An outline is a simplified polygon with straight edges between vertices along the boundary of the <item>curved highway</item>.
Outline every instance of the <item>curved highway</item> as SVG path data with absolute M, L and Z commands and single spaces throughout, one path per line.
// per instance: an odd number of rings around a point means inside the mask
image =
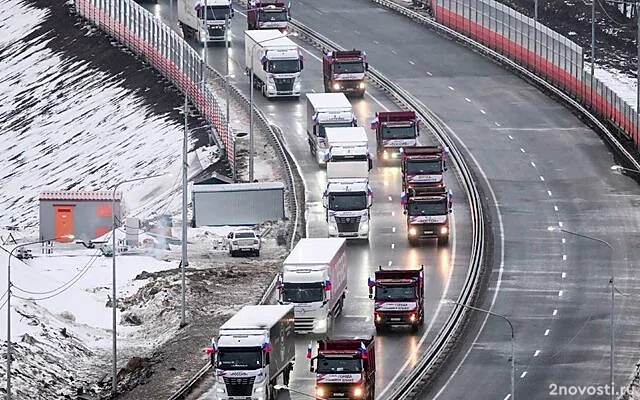
M 632 296 L 616 295 L 616 385 L 624 384 L 640 354 L 638 346 L 637 285 L 632 274 L 633 263 L 640 253 L 636 243 L 639 218 L 634 210 L 638 202 L 638 187 L 631 179 L 611 174 L 610 166 L 616 162 L 598 136 L 564 108 L 515 76 L 470 50 L 400 16 L 364 0 L 302 0 L 295 3 L 293 13 L 297 20 L 337 42 L 366 50 L 372 65 L 414 95 L 443 119 L 468 151 L 467 156 L 477 168 L 478 181 L 484 183 L 486 199 L 495 204 L 491 222 L 494 235 L 494 263 L 485 300 L 479 306 L 507 316 L 515 326 L 516 394 L 522 399 L 544 399 L 563 394 L 563 386 L 572 398 L 606 398 L 598 395 L 599 385 L 606 385 L 609 373 L 609 315 L 610 298 L 607 285 L 611 274 L 616 275 L 616 288 Z M 502 319 L 477 316 L 472 333 L 431 390 L 423 394 L 424 399 L 461 399 L 465 398 L 508 399 L 510 391 L 509 327 Z M 555 226 L 606 240 L 615 248 L 610 258 L 607 247 L 595 241 L 546 230 L 548 226 Z
M 446 295 L 455 296 L 462 284 L 467 272 L 470 244 L 468 205 L 451 170 L 446 175 L 447 185 L 457 194 L 454 209 L 454 227 L 449 248 L 440 249 L 428 244 L 422 247 L 408 247 L 406 228 L 399 197 L 401 190 L 399 167 L 380 167 L 375 159 L 370 182 L 374 192 L 374 204 L 372 208 L 372 228 L 369 245 L 349 244 L 348 253 L 349 268 L 347 301 L 342 315 L 337 320 L 333 335 L 353 335 L 374 334 L 372 319 L 373 306 L 368 297 L 367 279 L 379 265 L 411 268 L 424 264 L 426 268 L 425 285 L 425 327 L 415 335 L 407 331 L 400 331 L 377 337 L 376 355 L 382 360 L 377 366 L 377 395 L 381 394 L 388 385 L 407 373 L 438 331 L 446 318 L 441 301 Z M 304 96 L 299 100 L 268 100 L 255 91 L 254 101 L 272 123 L 281 128 L 288 146 L 296 158 L 306 184 L 307 227 L 309 237 L 326 237 L 327 230 L 321 198 L 326 180 L 325 172 L 318 167 L 309 152 L 305 125 L 306 103 Z M 237 10 L 232 23 L 233 41 L 230 50 L 230 73 L 235 75 L 231 82 L 249 97 L 249 80 L 244 74 L 244 31 L 246 27 L 243 10 Z M 372 153 L 375 157 L 375 138 L 368 125 L 376 111 L 397 109 L 393 102 L 371 85 L 364 99 L 351 99 L 360 125 L 367 128 Z M 304 92 L 323 92 L 321 62 L 321 53 L 307 44 L 298 42 L 305 52 L 305 68 L 302 74 Z M 306 393 L 313 394 L 313 375 L 308 370 L 305 354 L 310 338 L 301 336 L 297 344 L 297 362 L 290 386 L 294 389 Z M 150 5 L 147 8 L 177 30 L 175 2 L 161 2 L 158 6 Z M 224 46 L 208 47 L 208 64 L 224 74 L 226 62 Z M 424 133 L 418 138 L 422 144 L 430 144 L 429 134 Z M 200 46 L 193 42 L 192 47 L 201 50 Z M 350 46 L 350 42 L 340 41 L 345 46 Z

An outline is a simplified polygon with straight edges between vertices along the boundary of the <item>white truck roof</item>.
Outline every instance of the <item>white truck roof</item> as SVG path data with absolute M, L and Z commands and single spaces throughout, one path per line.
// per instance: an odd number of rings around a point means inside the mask
M 207 0 L 207 6 L 222 6 L 229 7 L 232 3 L 228 0 Z M 194 5 L 194 6 L 201 0 L 195 0 L 197 1 L 193 1 Z M 203 1 L 200 4 L 204 5 Z
M 284 261 L 283 265 L 292 264 L 315 265 L 324 264 L 328 264 L 331 262 L 335 255 L 345 243 L 347 239 L 341 238 L 301 238 L 289 255 Z
M 245 306 L 220 327 L 220 331 L 227 330 L 234 330 L 268 329 L 273 326 L 292 310 L 292 305 L 253 305 L 249 306 Z
M 346 162 L 327 162 L 327 178 L 328 182 L 341 180 L 356 181 L 368 181 L 369 176 L 368 161 L 348 161 Z
M 357 146 L 368 143 L 368 138 L 364 127 L 333 127 L 335 128 L 328 127 L 326 130 L 326 135 L 327 143 L 331 146 Z
M 310 102 L 316 112 L 320 112 L 324 110 L 347 109 L 352 111 L 352 105 L 344 94 L 345 93 L 308 93 L 306 94 L 308 102 Z
M 368 183 L 364 180 L 360 181 L 354 180 L 355 181 L 343 180 L 338 180 L 333 181 L 329 181 L 327 187 L 327 191 L 330 193 L 334 193 L 338 192 L 342 193 L 345 192 L 367 192 L 369 187 Z
M 263 45 L 271 44 L 278 41 L 276 38 L 287 38 L 283 33 L 276 29 L 262 29 L 260 30 L 245 30 L 245 35 L 251 38 L 255 42 L 259 42 L 269 40 L 269 42 Z

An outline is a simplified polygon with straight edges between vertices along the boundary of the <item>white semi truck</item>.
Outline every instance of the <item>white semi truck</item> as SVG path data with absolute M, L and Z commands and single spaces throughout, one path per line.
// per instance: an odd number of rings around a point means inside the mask
M 329 127 L 352 127 L 357 126 L 357 119 L 353 111 L 353 107 L 347 98 L 344 93 L 307 93 L 307 129 L 308 141 L 311 154 L 315 156 L 319 165 L 324 165 L 325 161 L 324 156 L 327 149 L 326 136 L 325 129 Z
M 295 358 L 294 310 L 292 305 L 258 305 L 254 306 L 245 306 L 220 327 L 217 340 L 212 340 L 211 361 L 215 369 L 217 400 L 267 400 L 275 397 L 274 386 L 279 375 L 283 375 L 283 384 L 288 385 Z
M 297 244 L 283 263 L 283 271 L 279 279 L 279 304 L 293 304 L 295 308 L 295 333 L 303 333 L 324 334 L 330 330 L 334 319 L 342 312 L 347 286 L 347 265 L 346 240 L 342 238 L 302 238 Z
M 370 210 L 373 193 L 369 183 L 369 172 L 372 167 L 372 162 L 368 148 L 368 139 L 364 127 L 345 127 L 343 128 L 326 128 L 326 136 L 328 147 L 325 158 L 327 162 L 327 187 L 323 194 L 323 205 L 326 210 L 326 217 L 328 225 L 328 236 L 333 237 L 343 237 L 351 239 L 361 239 L 368 240 L 370 224 Z
M 198 43 L 202 44 L 206 42 L 231 42 L 231 36 L 230 27 L 227 31 L 225 20 L 228 14 L 229 19 L 233 18 L 234 13 L 231 0 L 207 0 L 206 12 L 205 14 L 204 0 L 178 0 L 178 19 L 182 30 L 185 37 L 193 37 Z
M 278 97 L 301 97 L 301 72 L 303 68 L 303 57 L 299 47 L 284 34 L 277 30 L 268 30 L 255 30 L 245 31 L 245 69 L 248 75 L 253 72 L 254 88 L 260 90 L 266 98 Z

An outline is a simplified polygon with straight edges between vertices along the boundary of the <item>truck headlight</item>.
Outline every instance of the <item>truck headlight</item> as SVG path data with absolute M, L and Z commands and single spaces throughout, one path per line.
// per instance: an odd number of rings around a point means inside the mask
M 276 89 L 275 85 L 271 84 L 268 84 L 267 87 L 268 91 L 275 91 Z
M 225 393 L 226 391 L 224 385 L 224 384 L 220 385 L 217 385 L 216 388 L 216 392 L 219 393 Z
M 316 323 L 314 329 L 313 328 L 314 333 L 326 333 L 327 329 L 327 322 L 326 318 L 324 318 L 316 320 Z
M 336 234 L 337 232 L 337 228 L 335 224 L 336 223 L 329 222 L 328 228 L 329 234 Z
M 254 391 L 256 393 L 260 393 L 264 392 L 264 387 L 260 386 L 261 387 L 257 387 Z
M 293 90 L 297 92 L 300 91 L 301 87 L 301 80 L 298 78 L 296 78 L 295 82 L 294 80 Z
M 367 233 L 369 230 L 369 225 L 368 220 L 361 220 L 360 227 L 359 226 L 359 231 L 362 233 Z
M 440 232 L 442 235 L 443 233 L 443 235 L 448 233 L 448 231 L 449 231 L 447 226 L 442 226 L 444 227 L 441 227 Z
M 416 318 L 416 314 L 411 314 L 409 320 L 410 318 L 410 322 L 413 322 L 411 323 L 415 322 Z
M 364 392 L 362 388 L 360 387 L 356 387 L 353 393 L 354 397 L 360 397 L 362 396 Z
M 361 89 L 365 89 L 365 84 L 366 83 L 362 82 L 359 84 L 359 88 Z
M 413 236 L 417 235 L 417 231 L 416 228 L 412 227 L 410 228 L 409 229 L 409 235 Z
M 339 83 L 334 83 L 333 85 L 333 89 L 336 90 L 340 90 L 340 88 L 341 88 Z
M 200 30 L 200 41 L 203 42 L 207 40 L 207 32 L 204 30 Z
M 386 149 L 385 151 L 384 149 L 383 154 L 383 159 L 387 160 L 388 158 L 389 160 L 389 154 Z

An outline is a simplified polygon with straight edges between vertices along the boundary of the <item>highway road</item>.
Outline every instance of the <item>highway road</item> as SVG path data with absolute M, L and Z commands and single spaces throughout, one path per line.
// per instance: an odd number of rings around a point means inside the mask
M 481 306 L 508 316 L 515 326 L 517 398 L 546 399 L 560 394 L 563 386 L 576 398 L 606 398 L 592 393 L 609 380 L 609 296 L 607 285 L 611 274 L 616 275 L 616 288 L 632 296 L 616 296 L 616 383 L 623 384 L 640 356 L 638 330 L 638 285 L 632 271 L 639 252 L 637 242 L 638 214 L 633 211 L 639 200 L 637 183 L 609 171 L 615 159 L 596 134 L 564 108 L 523 81 L 472 51 L 402 17 L 364 0 L 301 0 L 294 4 L 293 15 L 300 22 L 341 44 L 366 50 L 372 65 L 409 91 L 443 119 L 466 150 L 468 158 L 476 167 L 478 181 L 483 184 L 486 198 L 495 205 L 490 215 L 494 238 L 494 259 L 487 292 Z M 460 399 L 464 398 L 507 399 L 510 391 L 509 328 L 503 320 L 483 315 L 476 318 L 466 344 L 457 354 L 431 390 L 422 394 L 425 399 Z M 556 226 L 609 241 L 614 247 L 612 254 L 599 242 L 546 230 L 548 226 Z
M 388 385 L 407 373 L 445 321 L 447 314 L 438 313 L 444 308 L 440 300 L 446 296 L 456 296 L 468 271 L 470 243 L 468 204 L 451 170 L 445 176 L 448 186 L 457 194 L 454 209 L 454 228 L 449 248 L 440 249 L 428 244 L 422 247 L 409 247 L 406 237 L 406 226 L 399 199 L 401 188 L 399 167 L 381 167 L 374 158 L 374 168 L 371 172 L 371 184 L 374 191 L 374 204 L 372 208 L 372 230 L 369 245 L 350 244 L 348 250 L 349 269 L 347 302 L 342 316 L 337 319 L 334 334 L 352 336 L 374 333 L 372 317 L 373 304 L 368 298 L 367 279 L 379 265 L 403 268 L 415 267 L 424 264 L 426 268 L 425 285 L 426 322 L 424 328 L 416 334 L 400 331 L 378 337 L 376 345 L 377 357 L 385 361 L 378 364 L 377 377 L 377 394 L 382 393 Z M 327 230 L 321 198 L 326 180 L 326 173 L 317 166 L 309 152 L 306 136 L 306 102 L 303 95 L 299 101 L 282 99 L 270 100 L 263 98 L 257 90 L 254 94 L 254 101 L 271 122 L 282 129 L 288 146 L 299 164 L 306 186 L 307 225 L 309 237 L 326 237 Z M 249 79 L 244 74 L 244 32 L 246 23 L 243 10 L 237 10 L 232 26 L 233 40 L 230 52 L 230 73 L 235 75 L 232 84 L 249 96 Z M 369 87 L 365 99 L 351 99 L 360 125 L 366 127 L 370 135 L 371 151 L 375 158 L 375 137 L 368 127 L 375 111 L 397 109 L 393 102 L 373 87 Z M 303 42 L 298 42 L 305 52 L 305 68 L 303 72 L 303 92 L 322 92 L 321 53 Z M 313 394 L 313 375 L 308 370 L 305 354 L 310 337 L 301 336 L 297 344 L 297 362 L 290 387 L 301 392 Z M 169 25 L 177 29 L 175 2 L 145 6 Z M 224 74 L 226 61 L 224 46 L 208 47 L 208 63 Z M 432 139 L 423 132 L 419 139 L 422 144 L 430 144 Z M 211 392 L 202 398 L 212 398 Z M 202 50 L 197 44 L 193 43 L 194 48 Z M 300 397 L 292 392 L 291 397 Z

